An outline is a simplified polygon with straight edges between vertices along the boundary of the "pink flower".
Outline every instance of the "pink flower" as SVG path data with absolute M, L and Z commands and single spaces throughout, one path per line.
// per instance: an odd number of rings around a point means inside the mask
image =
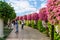
M 34 13 L 33 16 L 34 20 L 38 20 L 39 18 L 39 17 L 38 13 Z
M 30 14 L 28 15 L 27 16 L 27 20 L 31 20 L 31 14 Z
M 39 15 L 39 19 L 42 20 L 46 21 L 48 17 L 48 15 L 47 17 L 48 12 L 47 8 L 43 8 L 41 9 L 40 10 Z
M 27 20 L 27 15 L 24 15 L 24 20 Z
M 22 20 L 23 20 L 23 16 L 20 16 L 19 19 Z
M 48 15 L 48 19 L 51 24 L 53 24 L 51 23 L 55 24 L 57 20 L 59 22 L 60 18 L 60 0 L 48 0 L 47 7 L 49 8 L 47 8 L 49 12 Z M 59 24 L 59 23 L 58 23 L 58 24 Z
M 17 15 L 16 20 L 19 20 L 19 16 L 18 17 Z
M 60 16 L 59 16 L 57 17 L 56 17 L 59 22 L 60 20 Z

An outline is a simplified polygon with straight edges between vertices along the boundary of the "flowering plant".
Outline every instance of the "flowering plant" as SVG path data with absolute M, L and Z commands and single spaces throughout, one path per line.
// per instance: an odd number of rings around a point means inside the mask
M 51 24 L 60 24 L 60 0 L 48 0 L 47 6 L 48 12 L 49 10 L 48 19 Z

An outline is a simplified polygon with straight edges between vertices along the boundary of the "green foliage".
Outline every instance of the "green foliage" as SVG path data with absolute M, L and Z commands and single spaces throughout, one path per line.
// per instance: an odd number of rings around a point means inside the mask
M 0 39 L 1 40 L 5 40 L 7 39 L 1 38 Z
M 13 17 L 15 15 L 16 16 L 15 12 L 13 8 L 14 7 L 11 7 L 8 3 L 0 1 L 0 16 L 1 18 L 5 18 L 9 19 L 10 18 L 11 20 L 13 14 Z
M 39 21 L 35 20 L 34 21 L 34 28 L 37 29 L 39 28 L 37 27 L 38 23 L 37 22 Z
M 42 21 L 40 20 L 38 20 L 36 25 L 34 24 L 34 20 L 31 20 L 29 24 L 29 21 L 26 21 L 26 25 L 28 26 L 32 26 L 30 27 L 37 29 L 41 32 L 47 31 L 46 30 L 42 25 Z
M 7 28 L 9 27 L 5 28 L 4 26 L 4 35 L 3 39 L 6 39 L 12 30 L 12 29 Z
M 54 40 L 60 40 L 60 35 L 55 32 L 54 33 Z
M 4 37 L 2 38 L 0 38 L 0 40 L 6 40 L 6 39 L 12 30 L 12 29 L 7 28 L 9 27 L 4 27 L 4 32 L 3 30 L 4 34 Z
M 34 24 L 34 20 L 31 20 L 31 27 L 34 28 L 35 28 Z
M 38 29 L 40 32 L 43 32 L 47 30 L 42 26 L 42 21 L 40 20 L 38 20 L 38 25 L 37 23 Z
M 54 40 L 60 40 L 60 36 L 54 29 Z M 52 29 L 51 31 L 52 28 L 50 23 L 48 23 L 48 25 L 50 36 L 51 38 L 51 33 Z
M 51 30 L 52 28 L 50 23 L 48 21 L 47 25 L 48 23 L 49 32 L 51 38 Z
M 25 25 L 31 27 L 31 22 L 28 21 L 30 20 L 26 20 L 25 23 Z
M 28 23 L 28 26 L 31 27 L 31 23 Z
M 13 8 L 14 7 L 11 7 L 8 3 L 0 1 L 0 19 L 1 17 L 4 21 L 5 22 L 7 23 L 8 19 L 12 20 L 13 19 L 16 17 L 16 14 Z
M 29 21 L 27 20 L 26 19 L 25 25 L 28 26 L 29 25 Z

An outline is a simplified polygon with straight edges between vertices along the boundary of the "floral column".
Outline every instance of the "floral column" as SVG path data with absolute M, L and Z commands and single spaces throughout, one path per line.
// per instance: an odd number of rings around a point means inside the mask
M 60 0 L 48 0 L 47 3 L 48 1 L 47 6 L 47 8 L 49 12 L 48 17 L 48 19 L 50 23 L 52 26 L 51 36 L 51 40 L 54 40 L 54 29 L 55 27 L 53 26 L 59 25 L 60 21 Z

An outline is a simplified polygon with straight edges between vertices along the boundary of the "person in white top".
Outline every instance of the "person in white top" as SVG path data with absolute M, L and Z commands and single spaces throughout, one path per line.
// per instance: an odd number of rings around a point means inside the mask
M 21 29 L 23 29 L 24 25 L 24 20 L 22 20 L 21 23 Z

